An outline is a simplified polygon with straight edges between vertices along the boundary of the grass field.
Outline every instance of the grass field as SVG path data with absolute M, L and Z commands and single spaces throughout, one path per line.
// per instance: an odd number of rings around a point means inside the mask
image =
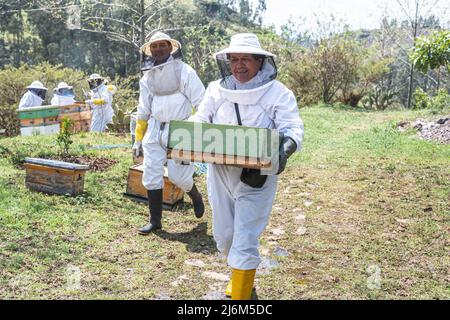
M 306 127 L 303 151 L 292 158 L 281 178 L 270 222 L 261 239 L 262 267 L 257 273 L 256 290 L 259 299 L 450 299 L 449 219 L 450 195 L 450 146 L 419 140 L 414 129 L 400 133 L 395 126 L 398 121 L 439 117 L 431 111 L 398 111 L 372 112 L 319 106 L 300 110 Z M 86 177 L 85 194 L 74 198 L 48 195 L 32 192 L 25 188 L 25 171 L 14 165 L 24 156 L 52 156 L 58 151 L 54 137 L 9 138 L 0 140 L 0 145 L 14 152 L 13 158 L 0 149 L 0 299 L 190 299 L 221 298 L 230 272 L 224 260 L 218 255 L 211 233 L 211 212 L 208 205 L 204 219 L 196 220 L 189 200 L 175 211 L 164 211 L 162 231 L 146 237 L 137 235 L 136 228 L 146 224 L 147 208 L 123 197 L 129 167 L 133 164 L 129 149 L 92 150 L 88 146 L 128 143 L 129 137 L 95 134 L 83 134 L 75 137 L 73 153 L 99 156 L 118 160 L 117 164 L 103 172 L 89 172 Z M 197 181 L 202 193 L 206 195 L 205 176 L 198 176 Z

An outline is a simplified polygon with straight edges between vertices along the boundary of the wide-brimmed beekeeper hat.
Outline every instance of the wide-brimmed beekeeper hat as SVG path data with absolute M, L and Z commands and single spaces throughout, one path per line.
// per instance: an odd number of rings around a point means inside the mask
M 69 90 L 73 89 L 73 86 L 69 86 L 68 84 L 64 82 L 60 82 L 54 90 L 55 92 L 60 90 L 63 89 L 69 89 Z
M 255 34 L 249 33 L 240 33 L 232 36 L 231 38 L 229 47 L 220 51 L 215 53 L 214 57 L 218 59 L 225 59 L 227 54 L 232 53 L 242 53 L 262 55 L 270 57 L 276 57 L 273 53 L 266 51 L 262 49 L 258 38 Z
M 93 74 L 91 74 L 88 79 L 88 81 L 97 80 L 104 80 L 106 79 L 99 74 L 95 73 Z
M 157 31 L 153 36 L 152 36 L 148 42 L 143 45 L 140 49 L 144 54 L 151 57 L 152 55 L 150 48 L 151 44 L 152 44 L 159 41 L 165 41 L 170 42 L 172 46 L 172 50 L 171 54 L 172 54 L 178 50 L 181 49 L 181 44 L 178 40 L 173 39 L 168 35 L 162 32 Z
M 49 90 L 41 83 L 43 82 L 38 81 L 34 81 L 26 88 L 29 89 L 34 89 L 45 90 Z

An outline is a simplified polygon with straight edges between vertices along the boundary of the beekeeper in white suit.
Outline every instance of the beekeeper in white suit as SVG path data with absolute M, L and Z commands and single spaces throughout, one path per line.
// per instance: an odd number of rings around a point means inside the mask
M 190 120 L 210 123 L 239 125 L 254 127 L 276 129 L 282 138 L 279 147 L 279 168 L 271 175 L 263 175 L 260 170 L 252 170 L 223 165 L 209 165 L 207 180 L 208 194 L 213 213 L 213 233 L 218 249 L 226 255 L 228 264 L 232 269 L 232 278 L 225 292 L 234 299 L 250 299 L 256 270 L 260 263 L 259 250 L 259 237 L 268 223 L 277 187 L 278 175 L 284 170 L 288 157 L 293 153 L 300 150 L 303 138 L 303 126 L 294 94 L 276 79 L 277 72 L 273 53 L 262 50 L 258 38 L 253 34 L 244 33 L 233 36 L 229 47 L 215 54 L 223 79 L 210 83 L 198 111 Z
M 27 91 L 22 97 L 19 103 L 19 109 L 27 108 L 28 107 L 41 106 L 45 100 L 48 89 L 39 81 L 33 81 L 32 84 L 27 87 Z
M 64 106 L 71 105 L 75 103 L 75 93 L 74 95 L 73 87 L 64 82 L 60 82 L 57 87 L 57 88 L 54 89 L 54 95 L 51 101 L 51 105 L 60 106 Z
M 196 107 L 202 100 L 205 90 L 204 86 L 194 70 L 181 60 L 181 43 L 164 33 L 157 31 L 141 49 L 144 57 L 143 76 L 140 82 L 140 95 L 137 116 L 137 120 L 133 150 L 138 157 L 142 146 L 144 153 L 144 161 L 143 184 L 148 191 L 150 215 L 149 224 L 139 229 L 139 233 L 145 235 L 162 227 L 161 221 L 162 215 L 162 191 L 164 183 L 164 166 L 167 162 L 168 177 L 172 182 L 186 192 L 193 201 L 194 212 L 197 218 L 202 218 L 204 211 L 204 206 L 201 195 L 193 182 L 194 166 L 191 164 L 181 164 L 167 158 L 168 123 L 172 120 L 186 120 L 192 113 L 192 109 Z
M 90 132 L 104 132 L 108 124 L 111 123 L 114 115 L 114 111 L 112 107 L 113 97 L 113 92 L 106 84 L 106 79 L 98 74 L 92 74 L 87 81 L 91 90 L 91 99 L 86 101 L 86 104 L 90 105 L 92 110 L 92 116 Z

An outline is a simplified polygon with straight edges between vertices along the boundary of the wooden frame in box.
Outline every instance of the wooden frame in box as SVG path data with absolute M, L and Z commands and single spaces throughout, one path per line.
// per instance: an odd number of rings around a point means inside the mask
M 187 162 L 200 162 L 227 165 L 232 165 L 245 168 L 258 169 L 272 169 L 274 163 L 273 158 L 275 154 L 278 154 L 279 136 L 277 131 L 272 129 L 258 128 L 230 125 L 203 123 L 199 123 L 188 121 L 171 121 L 169 130 L 167 158 Z

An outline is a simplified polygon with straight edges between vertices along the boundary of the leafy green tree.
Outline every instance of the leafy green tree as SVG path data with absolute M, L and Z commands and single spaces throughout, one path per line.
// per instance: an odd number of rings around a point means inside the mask
M 432 69 L 436 69 L 442 66 L 447 68 L 450 73 L 450 31 L 446 30 L 436 32 L 432 35 L 428 37 L 421 37 L 417 39 L 417 43 L 411 53 L 410 58 L 416 68 L 420 71 L 425 73 Z

